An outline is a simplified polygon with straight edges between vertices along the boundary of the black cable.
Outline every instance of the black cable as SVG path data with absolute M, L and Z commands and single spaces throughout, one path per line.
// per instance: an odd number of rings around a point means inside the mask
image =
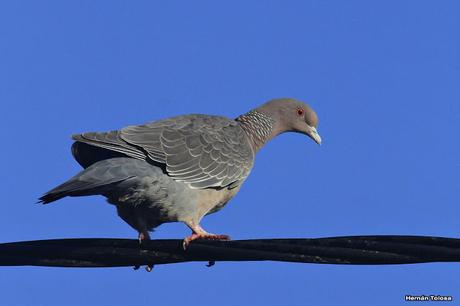
M 420 236 L 350 236 L 346 237 L 317 238 L 313 239 L 264 239 L 221 241 L 193 241 L 185 251 L 182 246 L 182 240 L 155 240 L 144 242 L 141 247 L 137 240 L 121 239 L 63 239 L 16 242 L 0 244 L 0 266 L 47 266 L 70 267 L 111 267 L 152 265 L 196 261 L 208 261 L 211 265 L 217 261 L 275 261 L 332 264 L 350 264 L 361 265 L 422 263 L 431 262 L 460 262 L 460 239 L 451 238 Z

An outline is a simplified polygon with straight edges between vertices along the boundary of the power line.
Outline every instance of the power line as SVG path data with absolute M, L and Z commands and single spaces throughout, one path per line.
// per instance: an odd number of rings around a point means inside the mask
M 357 236 L 303 239 L 264 239 L 221 241 L 208 241 L 200 240 L 192 242 L 185 251 L 182 246 L 182 240 L 151 240 L 139 245 L 138 240 L 122 239 L 88 239 L 84 238 L 28 241 L 7 243 L 0 244 L 0 266 L 44 266 L 67 267 L 114 267 L 152 265 L 199 261 L 215 262 L 220 261 L 275 261 L 309 263 L 369 265 L 439 262 L 460 262 L 460 239 L 423 236 Z

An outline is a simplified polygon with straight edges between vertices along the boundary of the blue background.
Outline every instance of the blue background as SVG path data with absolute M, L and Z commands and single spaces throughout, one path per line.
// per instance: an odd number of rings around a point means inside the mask
M 101 197 L 67 198 L 46 207 L 34 203 L 39 195 L 75 174 L 80 168 L 70 155 L 70 134 L 87 131 L 105 131 L 179 114 L 204 113 L 235 117 L 271 98 L 289 96 L 309 102 L 320 116 L 319 130 L 324 140 L 321 148 L 300 134 L 285 134 L 270 142 L 257 156 L 255 168 L 238 195 L 221 212 L 205 218 L 202 225 L 211 232 L 230 234 L 235 239 L 282 237 L 321 237 L 341 235 L 403 234 L 459 237 L 460 121 L 460 5 L 458 1 L 414 1 L 132 1 L 1 1 L 0 10 L 1 195 L 0 234 L 1 242 L 70 237 L 112 237 L 135 238 L 137 233 L 117 217 L 114 208 Z M 0 303 L 4 305 L 192 305 L 329 305 L 404 305 L 404 294 L 445 294 L 459 300 L 459 264 L 449 263 L 385 266 L 338 266 L 263 262 L 220 263 L 208 270 L 203 262 L 158 266 L 151 274 L 129 268 L 83 269 L 30 267 L 4 267 L 0 269 Z M 190 232 L 183 224 L 166 224 L 153 233 L 156 238 L 182 238 Z

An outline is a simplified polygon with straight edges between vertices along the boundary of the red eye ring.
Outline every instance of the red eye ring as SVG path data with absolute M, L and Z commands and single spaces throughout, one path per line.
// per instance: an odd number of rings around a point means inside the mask
M 298 108 L 297 111 L 297 115 L 302 116 L 304 114 L 304 110 L 302 108 Z

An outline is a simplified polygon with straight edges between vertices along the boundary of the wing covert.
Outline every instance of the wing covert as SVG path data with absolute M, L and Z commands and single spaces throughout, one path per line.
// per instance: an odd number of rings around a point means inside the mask
M 235 121 L 223 117 L 202 115 L 188 115 L 157 121 L 143 125 L 126 127 L 120 131 L 119 137 L 127 143 L 142 148 L 151 160 L 165 164 L 167 173 L 174 179 L 188 183 L 194 188 L 223 187 L 233 184 L 238 184 L 246 178 L 252 168 L 254 155 L 244 132 Z

